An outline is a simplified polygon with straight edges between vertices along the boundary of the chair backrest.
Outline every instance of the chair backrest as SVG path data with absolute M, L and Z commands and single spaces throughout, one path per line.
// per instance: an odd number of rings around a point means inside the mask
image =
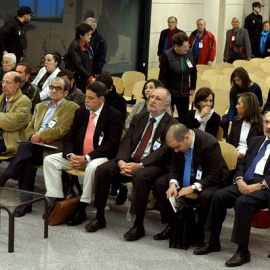
M 160 68 L 153 68 L 149 70 L 148 73 L 148 80 L 151 79 L 158 79 L 160 70 Z
M 143 99 L 142 92 L 143 87 L 145 83 L 145 81 L 138 81 L 134 84 L 132 93 L 137 102 Z
M 230 171 L 234 170 L 235 169 L 237 165 L 238 153 L 236 148 L 232 145 L 228 143 L 221 141 L 219 141 L 219 142 L 221 149 L 222 155 Z
M 262 58 L 252 58 L 250 61 L 250 62 L 252 66 L 256 66 L 260 67 L 261 64 L 264 63 L 264 59 Z
M 212 69 L 213 69 L 212 66 L 206 65 L 202 65 L 198 64 L 200 65 L 196 65 L 197 70 L 199 74 L 202 74 L 205 70 Z
M 268 76 L 265 80 L 265 81 L 269 88 L 270 86 L 270 76 Z
M 233 62 L 233 65 L 235 68 L 239 67 L 243 67 L 244 68 L 251 65 L 250 61 L 244 60 L 236 60 Z
M 216 137 L 218 141 L 222 141 L 223 140 L 223 136 L 224 134 L 223 129 L 219 126 L 216 136 Z
M 122 78 L 112 76 L 113 81 L 114 85 L 116 88 L 116 90 L 118 94 L 122 94 L 124 91 L 124 83 L 122 79 Z
M 232 73 L 235 69 L 235 67 L 228 67 L 230 68 L 226 68 L 222 69 L 222 73 L 225 75 L 230 77 Z
M 265 81 L 261 79 L 257 79 L 255 82 L 259 85 L 262 91 L 263 99 L 264 97 L 264 103 L 266 98 L 267 100 L 268 93 L 269 91 L 269 87 Z
M 209 81 L 211 84 L 212 88 L 217 88 L 221 89 L 230 90 L 231 86 L 230 81 L 230 77 L 225 75 L 215 75 L 210 78 L 209 77 Z
M 145 76 L 143 73 L 136 71 L 127 71 L 123 73 L 122 78 L 124 82 L 124 96 L 128 97 L 132 97 L 132 93 L 134 84 L 138 81 L 145 81 Z
M 197 79 L 196 88 L 196 90 L 201 89 L 199 88 L 206 87 L 211 88 L 211 83 L 207 80 Z
M 250 76 L 251 81 L 255 81 L 259 79 L 259 78 L 256 74 L 249 72 L 248 71 L 249 78 Z
M 212 76 L 217 75 L 223 75 L 222 70 L 218 69 L 208 69 L 210 70 L 205 70 L 202 75 L 202 79 L 205 80 L 209 80 Z
M 219 69 L 223 70 L 225 68 L 230 68 L 234 67 L 233 64 L 225 62 L 226 63 L 217 63 L 214 67 L 214 69 Z
M 266 72 L 270 72 L 270 62 L 266 62 L 262 63 L 260 67 Z
M 215 105 L 214 109 L 216 113 L 218 113 L 221 117 L 225 114 L 227 109 L 229 108 L 229 97 L 230 93 L 229 90 L 213 88 L 212 89 L 215 94 Z
M 264 71 L 261 67 L 257 66 L 249 66 L 245 67 L 245 68 L 248 73 L 252 73 L 258 76 L 259 79 L 261 77 L 261 73 L 264 73 Z

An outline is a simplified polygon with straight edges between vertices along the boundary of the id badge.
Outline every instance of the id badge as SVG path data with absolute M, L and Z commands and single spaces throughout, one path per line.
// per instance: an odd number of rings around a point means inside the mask
M 235 36 L 232 36 L 232 41 L 236 40 L 235 39 Z
M 51 128 L 52 129 L 55 125 L 57 123 L 57 119 L 51 119 L 49 123 L 48 124 L 48 128 Z
M 190 60 L 188 58 L 186 62 L 189 68 L 192 68 L 193 66 Z
M 18 33 L 19 37 L 21 35 L 21 31 L 19 29 Z
M 202 176 L 202 171 L 198 169 L 197 168 L 196 179 L 197 180 L 201 180 Z
M 99 137 L 98 143 L 99 147 L 102 143 L 104 137 L 104 133 L 102 131 Z
M 160 148 L 161 144 L 159 141 L 155 141 L 154 146 L 153 144 L 153 149 L 154 151 Z
M 199 43 L 199 48 L 203 48 L 203 42 L 201 40 Z

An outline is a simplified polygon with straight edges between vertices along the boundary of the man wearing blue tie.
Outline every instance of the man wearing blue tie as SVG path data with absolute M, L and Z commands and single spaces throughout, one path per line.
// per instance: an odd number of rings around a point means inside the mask
M 209 242 L 194 250 L 194 255 L 204 255 L 211 252 L 220 251 L 221 247 L 220 242 L 220 234 L 223 222 L 226 216 L 226 209 L 234 207 L 235 211 L 235 217 L 231 241 L 238 245 L 237 252 L 224 264 L 228 267 L 232 267 L 239 266 L 250 261 L 250 253 L 248 248 L 251 224 L 253 214 L 259 210 L 270 206 L 270 194 L 269 190 L 270 184 L 270 160 L 269 156 L 270 152 L 270 111 L 264 115 L 264 132 L 265 136 L 254 137 L 251 141 L 247 152 L 243 161 L 237 168 L 235 176 L 235 184 L 226 188 L 216 191 L 213 196 L 209 213 L 205 227 L 211 231 L 211 236 Z
M 162 232 L 154 236 L 154 240 L 164 240 L 170 238 L 171 228 L 175 221 L 175 215 L 170 204 L 168 199 L 172 196 L 184 196 L 196 192 L 198 195 L 198 220 L 193 235 L 194 241 L 198 244 L 204 243 L 204 225 L 208 212 L 212 195 L 217 189 L 224 187 L 222 182 L 225 172 L 228 172 L 223 160 L 219 144 L 213 136 L 207 133 L 197 129 L 191 130 L 184 125 L 180 124 L 176 124 L 171 126 L 166 135 L 166 143 L 172 150 L 172 161 L 169 174 L 156 180 L 155 185 L 158 207 L 161 213 L 162 222 L 168 224 L 167 228 Z

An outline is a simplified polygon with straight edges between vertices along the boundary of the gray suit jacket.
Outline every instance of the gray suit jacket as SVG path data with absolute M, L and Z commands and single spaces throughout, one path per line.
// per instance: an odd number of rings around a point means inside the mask
M 246 55 L 247 57 L 251 57 L 251 46 L 249 36 L 247 30 L 239 27 L 237 30 L 235 41 L 235 45 L 238 46 L 244 46 L 246 51 Z M 226 32 L 226 39 L 224 51 L 223 57 L 227 60 L 229 56 L 230 48 L 230 34 L 232 30 L 233 29 L 231 29 Z

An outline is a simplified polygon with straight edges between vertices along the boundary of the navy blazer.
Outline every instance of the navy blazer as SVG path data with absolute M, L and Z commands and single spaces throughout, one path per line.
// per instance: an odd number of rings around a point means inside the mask
M 223 160 L 219 143 L 213 136 L 207 133 L 197 129 L 195 129 L 195 139 L 193 153 L 192 163 L 195 177 L 198 169 L 202 170 L 202 177 L 199 181 L 203 190 L 209 186 L 222 186 L 223 174 Z M 176 179 L 179 183 L 182 188 L 183 185 L 183 178 L 185 163 L 185 158 L 183 152 L 179 152 L 175 153 L 172 148 L 173 160 L 170 169 L 169 176 L 169 180 Z
M 119 111 L 104 103 L 104 105 L 99 116 L 96 126 L 94 134 L 93 141 L 94 150 L 88 154 L 90 156 L 91 160 L 97 158 L 106 157 L 109 159 L 114 158 L 116 154 L 123 129 L 123 122 L 121 113 Z M 84 108 L 80 108 L 76 111 L 73 123 L 67 136 L 65 137 L 64 142 L 63 157 L 66 157 L 68 154 L 73 153 L 77 155 L 82 155 L 83 151 L 84 138 L 85 136 L 88 124 L 90 111 Z M 100 137 L 103 137 L 101 144 L 100 142 Z
M 123 160 L 127 162 L 131 161 L 130 157 L 136 148 L 140 141 L 149 118 L 149 112 L 144 112 L 138 114 L 134 116 L 125 136 L 121 142 L 119 148 L 116 158 L 116 160 Z M 165 154 L 167 153 L 168 147 L 165 142 L 166 135 L 167 131 L 172 124 L 180 123 L 172 117 L 166 112 L 165 112 L 156 129 L 153 139 L 150 154 L 142 159 L 141 161 L 145 166 L 156 165 L 160 164 L 163 159 Z M 159 148 L 154 151 L 153 148 L 155 141 L 159 141 L 161 144 L 160 148 Z

